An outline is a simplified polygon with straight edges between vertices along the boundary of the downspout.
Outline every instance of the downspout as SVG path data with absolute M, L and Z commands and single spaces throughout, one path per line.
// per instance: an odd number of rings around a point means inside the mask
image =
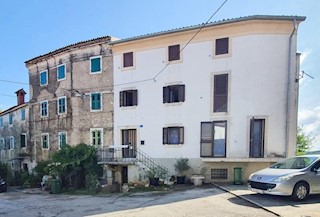
M 285 143 L 285 157 L 288 157 L 289 141 L 289 132 L 290 124 L 289 126 L 290 120 L 289 121 L 290 116 L 289 112 L 290 108 L 290 96 L 291 70 L 291 57 L 292 47 L 292 38 L 297 28 L 296 22 L 296 18 L 294 18 L 293 21 L 293 30 L 289 38 L 288 61 L 288 68 L 287 79 L 288 77 L 287 84 L 287 91 L 286 114 L 286 124 Z

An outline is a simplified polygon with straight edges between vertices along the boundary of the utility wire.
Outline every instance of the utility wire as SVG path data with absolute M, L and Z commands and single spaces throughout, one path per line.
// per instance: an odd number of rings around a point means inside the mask
M 0 82 L 15 83 L 16 84 L 29 85 L 29 83 L 19 82 L 7 80 L 4 80 L 0 79 Z

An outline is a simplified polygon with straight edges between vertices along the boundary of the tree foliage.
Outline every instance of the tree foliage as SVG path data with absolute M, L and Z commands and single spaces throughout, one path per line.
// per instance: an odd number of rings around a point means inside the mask
M 315 137 L 312 137 L 309 133 L 308 135 L 304 133 L 302 127 L 298 127 L 297 130 L 297 140 L 296 155 L 302 155 L 306 153 L 312 146 L 313 140 L 314 142 Z

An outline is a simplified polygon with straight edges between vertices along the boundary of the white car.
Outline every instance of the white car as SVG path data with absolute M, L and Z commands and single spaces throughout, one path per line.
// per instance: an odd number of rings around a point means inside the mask
M 262 194 L 269 194 L 276 195 L 291 196 L 292 199 L 300 201 L 305 199 L 309 194 L 313 194 L 320 193 L 320 155 L 304 155 L 290 158 L 275 164 L 267 168 L 254 173 L 249 176 L 248 182 L 248 186 L 249 190 Z

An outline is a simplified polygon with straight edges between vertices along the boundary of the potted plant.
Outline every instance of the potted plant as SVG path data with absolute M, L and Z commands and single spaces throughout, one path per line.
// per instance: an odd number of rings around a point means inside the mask
M 149 179 L 149 181 L 150 185 L 154 186 L 158 186 L 159 184 L 159 177 L 157 177 L 158 172 L 157 171 L 157 167 L 154 167 L 150 168 L 150 169 L 146 171 L 146 175 Z
M 184 184 L 185 182 L 186 174 L 185 176 L 185 171 L 189 170 L 190 168 L 189 163 L 189 159 L 187 158 L 179 158 L 181 159 L 177 159 L 175 164 L 174 165 L 176 171 L 178 171 L 177 182 L 177 184 Z

